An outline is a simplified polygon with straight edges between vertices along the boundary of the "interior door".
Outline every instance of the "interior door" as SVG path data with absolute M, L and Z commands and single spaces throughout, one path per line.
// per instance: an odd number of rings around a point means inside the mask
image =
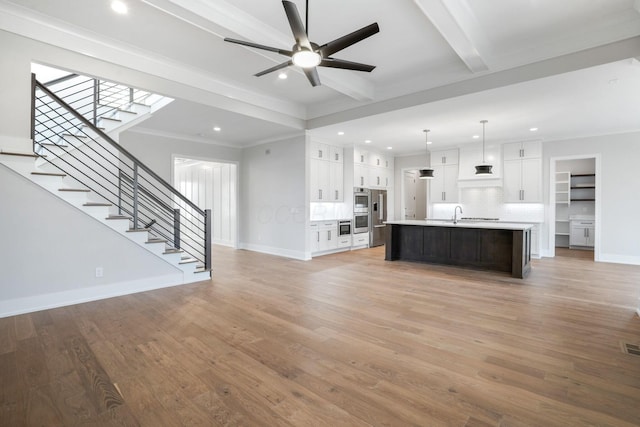
M 416 219 L 416 189 L 417 171 L 404 171 L 404 187 L 404 219 L 408 219 L 411 220 Z

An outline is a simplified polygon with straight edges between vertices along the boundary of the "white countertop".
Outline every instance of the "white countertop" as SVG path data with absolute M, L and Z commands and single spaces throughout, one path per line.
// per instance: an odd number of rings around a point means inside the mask
M 431 226 L 444 227 L 472 228 L 487 229 L 514 230 L 526 230 L 535 226 L 537 224 L 529 223 L 499 222 L 469 221 L 460 221 L 456 224 L 453 224 L 453 221 L 431 220 L 398 220 L 394 221 L 387 221 L 386 224 L 401 225 Z

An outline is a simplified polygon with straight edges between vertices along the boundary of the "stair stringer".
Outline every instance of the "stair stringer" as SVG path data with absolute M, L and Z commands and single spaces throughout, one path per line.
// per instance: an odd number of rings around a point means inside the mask
M 194 262 L 184 263 L 180 253 L 169 251 L 165 244 L 149 242 L 150 238 L 148 232 L 128 232 L 129 227 L 124 227 L 125 221 L 109 218 L 110 212 L 107 206 L 84 206 L 87 202 L 91 203 L 88 192 L 62 192 L 57 190 L 66 187 L 63 182 L 66 178 L 42 175 L 33 175 L 33 172 L 43 172 L 42 169 L 36 167 L 34 163 L 34 157 L 5 155 L 0 152 L 0 162 L 5 166 L 42 191 L 46 191 L 51 197 L 64 201 L 67 206 L 83 213 L 92 220 L 95 226 L 108 229 L 110 233 L 115 233 L 125 240 L 125 244 L 136 244 L 147 256 L 151 255 L 172 269 L 174 277 L 169 280 L 163 278 L 159 283 L 152 280 L 146 280 L 142 288 L 135 288 L 117 291 L 121 294 L 130 293 L 180 284 L 185 284 L 210 279 L 210 273 L 203 270 L 200 264 Z M 37 206 L 40 202 L 40 198 L 33 204 Z M 0 317 L 3 311 L 0 306 Z M 107 297 L 114 296 L 107 293 Z

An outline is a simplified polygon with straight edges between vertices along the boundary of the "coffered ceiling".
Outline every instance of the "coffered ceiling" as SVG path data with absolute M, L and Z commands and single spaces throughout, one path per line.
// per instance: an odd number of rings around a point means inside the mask
M 309 0 L 309 38 L 320 45 L 376 21 L 381 32 L 334 55 L 338 58 L 377 65 L 372 73 L 319 68 L 322 86 L 313 88 L 299 70 L 289 66 L 286 80 L 280 80 L 277 72 L 257 78 L 253 74 L 284 61 L 281 55 L 223 42 L 225 36 L 290 50 L 293 38 L 280 0 L 127 0 L 129 14 L 115 15 L 108 0 L 0 0 L 0 28 L 94 57 L 177 84 L 146 88 L 159 90 L 179 100 L 142 125 L 144 130 L 227 145 L 246 146 L 309 130 L 312 137 L 338 144 L 362 143 L 367 138 L 378 148 L 392 147 L 396 155 L 420 151 L 424 146 L 422 128 L 431 128 L 434 142 L 443 146 L 473 143 L 471 136 L 480 132 L 479 120 L 488 118 L 487 139 L 500 142 L 523 139 L 552 139 L 640 130 L 637 98 L 640 93 L 640 66 L 635 58 L 640 57 L 640 0 Z M 305 1 L 294 0 L 304 17 Z M 213 133 L 212 126 L 220 126 L 222 131 Z

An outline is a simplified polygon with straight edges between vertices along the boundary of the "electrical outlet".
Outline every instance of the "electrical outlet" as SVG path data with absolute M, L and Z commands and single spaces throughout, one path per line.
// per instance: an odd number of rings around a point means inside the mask
M 95 272 L 95 277 L 98 278 L 103 277 L 104 273 L 104 271 L 102 267 L 96 267 Z

